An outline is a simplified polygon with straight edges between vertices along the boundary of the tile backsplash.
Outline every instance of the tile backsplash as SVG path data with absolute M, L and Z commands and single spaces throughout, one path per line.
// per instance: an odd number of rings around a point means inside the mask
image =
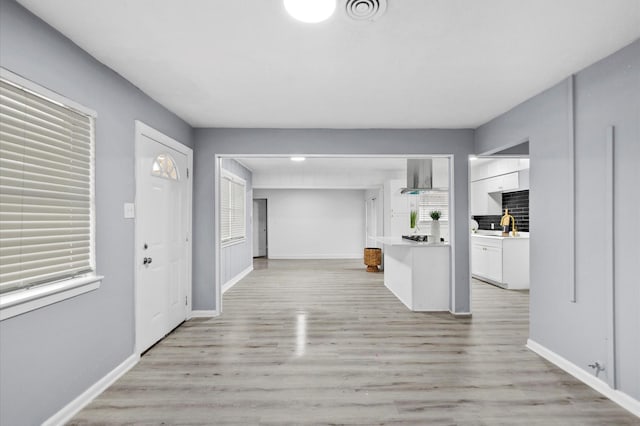
M 501 215 L 484 215 L 480 216 L 472 216 L 478 223 L 479 229 L 486 230 L 491 230 L 491 224 L 493 223 L 495 227 L 495 230 L 499 230 L 500 226 L 499 224 L 501 219 Z
M 529 232 L 529 190 L 524 190 L 522 191 L 510 192 L 502 194 L 502 210 L 509 209 L 509 213 L 513 216 L 516 222 L 516 226 L 519 231 L 525 232 Z M 490 230 L 492 222 L 494 225 L 496 230 L 500 229 L 499 223 L 502 215 L 488 215 L 484 216 L 476 216 L 472 217 L 479 223 L 479 229 Z

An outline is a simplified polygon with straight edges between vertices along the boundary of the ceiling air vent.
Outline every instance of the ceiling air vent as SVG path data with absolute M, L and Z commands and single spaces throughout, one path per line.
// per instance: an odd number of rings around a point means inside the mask
M 348 16 L 354 20 L 363 21 L 372 21 L 377 19 L 384 14 L 387 6 L 387 0 L 347 0 L 346 5 L 346 11 Z

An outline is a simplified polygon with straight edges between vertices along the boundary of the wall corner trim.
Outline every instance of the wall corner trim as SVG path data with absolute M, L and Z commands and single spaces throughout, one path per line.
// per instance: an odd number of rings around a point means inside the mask
M 140 358 L 139 354 L 133 354 L 113 369 L 55 414 L 43 422 L 43 426 L 56 426 L 65 424 L 93 400 L 133 367 L 136 365 Z
M 636 400 L 630 396 L 618 390 L 613 389 L 605 382 L 597 378 L 585 370 L 561 356 L 532 340 L 528 339 L 526 347 L 540 356 L 587 385 L 630 412 L 634 415 L 640 417 L 640 401 Z
M 224 284 L 223 284 L 222 288 L 222 292 L 223 294 L 233 287 L 236 284 L 249 274 L 249 273 L 253 271 L 253 265 L 251 265 L 239 273 Z
M 576 161 L 575 148 L 576 144 L 575 129 L 575 75 L 573 74 L 567 78 L 568 94 L 567 104 L 568 108 L 567 112 L 568 122 L 568 147 L 569 151 L 568 155 L 570 164 L 569 171 L 569 185 L 571 189 L 570 206 L 571 221 L 567 231 L 570 242 L 569 263 L 569 301 L 576 304 L 576 231 L 575 227 L 576 219 Z

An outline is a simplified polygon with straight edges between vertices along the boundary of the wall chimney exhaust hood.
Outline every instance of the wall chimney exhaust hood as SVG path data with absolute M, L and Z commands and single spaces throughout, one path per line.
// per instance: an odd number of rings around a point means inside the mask
M 407 187 L 401 190 L 401 194 L 417 194 L 426 190 L 432 190 L 433 168 L 433 163 L 432 159 L 407 159 Z

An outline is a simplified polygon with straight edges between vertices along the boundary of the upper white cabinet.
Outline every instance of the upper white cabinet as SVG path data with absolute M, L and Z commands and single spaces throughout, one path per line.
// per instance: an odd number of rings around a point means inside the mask
M 529 185 L 530 177 L 530 170 L 528 169 L 523 169 L 518 172 L 519 179 L 518 184 L 518 190 L 526 190 L 530 189 L 530 183 Z
M 496 158 L 497 159 L 478 158 L 471 163 L 471 172 L 470 170 L 471 181 L 475 181 L 515 172 L 522 170 L 529 169 L 529 159 Z
M 486 189 L 488 193 L 497 192 L 502 192 L 510 190 L 519 190 L 519 179 L 518 172 L 510 173 L 490 178 L 484 180 L 486 183 Z
M 444 188 L 449 188 L 449 158 L 434 158 L 432 164 L 432 184 L 433 188 L 443 189 Z
M 471 215 L 498 215 L 502 214 L 502 192 L 525 190 L 529 188 L 529 159 L 479 159 L 472 162 L 470 173 L 471 179 L 470 204 Z
M 501 214 L 502 201 L 501 194 L 497 193 L 494 191 L 489 191 L 489 183 L 487 179 L 471 182 L 471 215 L 497 215 Z

